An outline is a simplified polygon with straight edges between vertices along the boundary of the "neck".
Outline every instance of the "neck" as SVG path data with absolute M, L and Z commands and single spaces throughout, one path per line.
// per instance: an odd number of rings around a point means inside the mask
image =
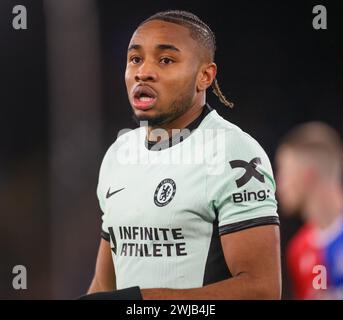
M 147 137 L 149 141 L 153 141 L 164 140 L 170 138 L 173 134 L 173 130 L 181 130 L 185 128 L 196 119 L 200 116 L 203 110 L 203 106 L 205 105 L 205 99 L 199 103 L 194 104 L 185 112 L 183 114 L 169 122 L 161 125 L 157 127 L 149 126 L 147 128 Z M 162 129 L 166 134 L 167 132 L 167 136 L 161 139 L 161 131 Z
M 343 203 L 342 190 L 340 186 L 336 184 L 323 184 L 316 187 L 311 196 L 307 201 L 306 209 L 306 213 L 311 222 L 319 228 L 324 229 L 330 227 L 337 219 L 342 213 L 343 207 Z

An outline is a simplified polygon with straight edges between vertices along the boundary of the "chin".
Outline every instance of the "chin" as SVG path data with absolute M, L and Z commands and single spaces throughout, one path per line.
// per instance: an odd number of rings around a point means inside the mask
M 134 115 L 137 120 L 142 121 L 152 120 L 157 117 L 151 109 L 146 111 L 138 110 L 134 109 Z
M 148 121 L 148 125 L 151 126 L 157 126 L 161 124 L 165 121 L 165 117 L 161 116 L 157 114 L 151 110 L 144 111 L 138 110 L 134 110 L 133 119 L 139 126 L 141 121 Z

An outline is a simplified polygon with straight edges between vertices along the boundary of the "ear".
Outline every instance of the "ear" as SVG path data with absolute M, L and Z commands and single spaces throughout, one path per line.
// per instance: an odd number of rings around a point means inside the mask
M 207 63 L 202 65 L 200 69 L 200 70 L 197 83 L 197 91 L 204 91 L 209 87 L 210 87 L 214 80 L 216 76 L 217 72 L 217 67 L 215 63 L 211 62 L 212 63 Z

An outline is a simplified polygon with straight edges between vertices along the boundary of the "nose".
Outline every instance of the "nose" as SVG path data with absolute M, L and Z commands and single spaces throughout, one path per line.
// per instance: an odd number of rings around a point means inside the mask
M 135 80 L 138 82 L 145 82 L 149 81 L 151 82 L 155 82 L 157 78 L 157 75 L 150 63 L 146 62 L 144 62 L 144 63 L 140 65 L 135 76 Z

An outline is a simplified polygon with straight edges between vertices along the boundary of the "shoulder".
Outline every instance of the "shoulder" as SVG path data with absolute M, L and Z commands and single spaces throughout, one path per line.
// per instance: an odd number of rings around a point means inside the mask
M 116 164 L 123 158 L 127 158 L 133 154 L 133 153 L 137 152 L 140 145 L 140 143 L 145 136 L 145 127 L 140 127 L 135 129 L 129 129 L 121 130 L 118 135 L 115 141 L 110 145 L 105 154 L 102 161 L 100 170 L 100 174 Z
M 124 129 L 120 131 L 119 131 L 118 135 L 116 139 L 110 146 L 105 154 L 104 159 L 105 160 L 110 157 L 114 155 L 116 153 L 122 148 L 127 148 L 134 149 L 138 147 L 141 140 L 141 139 L 145 137 L 145 128 L 143 127 L 138 127 L 140 128 L 132 129 Z
M 209 115 L 208 120 L 206 124 L 206 129 L 210 129 L 214 132 L 211 139 L 213 139 L 213 143 L 217 144 L 219 150 L 220 145 L 225 154 L 225 158 L 229 160 L 242 159 L 249 161 L 256 157 L 258 157 L 264 160 L 269 163 L 268 157 L 265 151 L 258 141 L 249 134 L 236 125 L 220 116 L 214 109 Z
M 251 136 L 236 125 L 222 118 L 216 113 L 211 112 L 211 119 L 208 120 L 207 127 L 212 129 L 216 132 L 213 136 L 213 147 L 208 153 L 211 157 L 207 164 L 206 186 L 207 198 L 210 206 L 218 212 L 220 231 L 221 235 L 253 226 L 269 224 L 278 224 L 277 209 L 277 203 L 275 197 L 275 183 L 272 168 L 269 160 L 265 152 L 259 143 Z

